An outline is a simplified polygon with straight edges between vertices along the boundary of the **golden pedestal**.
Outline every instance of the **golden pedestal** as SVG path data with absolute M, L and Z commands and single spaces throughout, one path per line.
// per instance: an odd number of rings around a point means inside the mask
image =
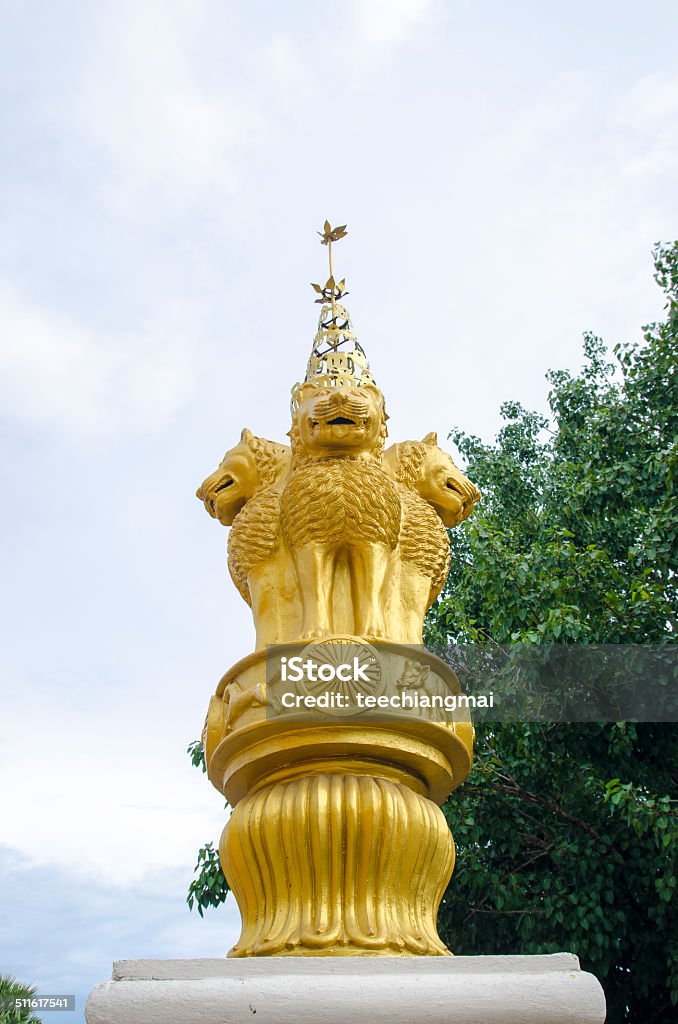
M 425 721 L 411 713 L 361 715 L 359 719 L 293 720 L 266 716 L 266 652 L 257 652 L 238 663 L 223 678 L 211 702 L 204 737 L 209 778 L 234 807 L 221 839 L 220 854 L 224 872 L 238 903 L 243 921 L 242 934 L 229 956 L 332 955 L 428 956 L 449 954 L 436 933 L 436 913 L 454 866 L 454 843 L 439 805 L 470 772 L 473 730 L 467 715 L 454 722 Z M 392 694 L 408 663 L 426 661 L 428 677 L 455 694 L 460 690 L 454 673 L 440 660 L 420 649 L 387 644 L 376 647 L 386 667 L 384 692 Z

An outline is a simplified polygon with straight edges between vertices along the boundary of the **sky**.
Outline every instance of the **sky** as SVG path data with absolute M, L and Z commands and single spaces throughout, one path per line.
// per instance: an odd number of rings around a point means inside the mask
M 285 440 L 291 386 L 303 376 L 318 317 L 309 281 L 325 280 L 326 254 L 316 234 L 325 218 L 349 225 L 334 260 L 350 291 L 346 304 L 388 405 L 392 441 L 460 427 L 489 441 L 499 427 L 502 401 L 547 409 L 547 369 L 580 367 L 582 331 L 594 331 L 612 345 L 641 338 L 643 324 L 661 317 L 661 294 L 652 279 L 652 245 L 678 237 L 678 67 L 675 62 L 678 10 L 674 0 L 567 2 L 480 0 L 349 0 L 335 9 L 307 2 L 200 0 L 63 0 L 59 2 L 0 2 L 0 440 L 2 487 L 0 690 L 0 966 L 42 990 L 78 992 L 78 1023 L 86 991 L 109 976 L 113 958 L 222 955 L 237 937 L 237 909 L 230 904 L 199 919 L 183 903 L 199 846 L 218 837 L 225 820 L 223 799 L 190 764 L 184 748 L 200 734 L 208 701 L 223 671 L 254 647 L 250 614 L 226 576 L 226 531 L 207 517 L 193 492 L 247 426 L 261 436 Z

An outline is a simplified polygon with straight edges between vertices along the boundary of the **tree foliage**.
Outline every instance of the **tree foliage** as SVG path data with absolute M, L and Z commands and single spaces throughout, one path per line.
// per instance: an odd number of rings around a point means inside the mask
M 458 431 L 452 434 L 484 496 L 475 516 L 451 535 L 453 558 L 448 585 L 428 621 L 428 640 L 437 642 L 675 643 L 678 516 L 675 484 L 678 455 L 678 248 L 677 244 L 655 251 L 656 278 L 666 295 L 666 320 L 646 327 L 643 344 L 616 348 L 611 362 L 600 339 L 586 334 L 584 367 L 579 374 L 551 371 L 548 419 L 509 401 L 501 408 L 505 423 L 493 445 Z M 629 723 L 575 725 L 486 725 L 478 728 L 474 771 L 444 807 L 458 847 L 458 865 L 440 911 L 441 934 L 457 953 L 574 952 L 605 984 L 609 1023 L 665 1024 L 678 1018 L 678 922 L 674 897 L 676 884 L 678 741 L 675 724 Z
M 195 905 L 200 916 L 204 917 L 204 910 L 209 906 L 215 907 L 223 903 L 228 893 L 229 888 L 221 866 L 218 849 L 214 849 L 214 844 L 210 840 L 199 851 L 195 871 L 196 875 L 190 884 L 186 901 L 191 911 Z
M 6 974 L 0 974 L 0 1024 L 40 1024 L 40 1018 L 33 1014 L 30 1009 L 22 1006 L 17 1007 L 13 1004 L 15 999 L 29 999 L 37 995 L 36 987 L 28 985 L 16 980 L 13 976 Z
M 194 872 L 194 877 L 189 886 L 186 901 L 190 910 L 196 907 L 200 916 L 204 917 L 204 910 L 209 907 L 217 907 L 225 901 L 230 890 L 221 866 L 218 850 L 214 848 L 214 841 L 209 841 L 199 850 Z M 207 770 L 203 744 L 200 740 L 191 742 L 186 751 L 194 767 L 199 767 L 204 774 Z

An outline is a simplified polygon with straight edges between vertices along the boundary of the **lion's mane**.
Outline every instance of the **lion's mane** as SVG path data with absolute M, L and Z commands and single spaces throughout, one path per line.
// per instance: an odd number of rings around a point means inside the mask
M 407 441 L 398 443 L 394 446 L 396 454 L 394 473 L 396 480 L 408 488 L 415 489 L 426 454 L 430 451 L 430 446 L 423 442 Z
M 248 578 L 252 569 L 269 558 L 278 546 L 280 530 L 280 491 L 275 487 L 280 471 L 280 465 L 288 450 L 285 446 L 253 435 L 244 430 L 242 439 L 252 454 L 262 486 L 234 518 L 227 542 L 228 565 L 231 578 L 244 600 L 251 605 Z
M 359 541 L 384 544 L 393 549 L 397 544 L 400 531 L 401 504 L 397 488 L 376 459 L 368 457 L 347 457 L 311 460 L 293 469 L 283 491 L 281 510 L 284 537 L 292 547 L 300 547 L 312 541 L 330 544 Z
M 404 515 L 404 522 L 401 540 L 401 552 L 403 560 L 415 566 L 424 575 L 429 577 L 432 584 L 431 603 L 441 591 L 447 578 L 450 564 L 450 547 L 447 532 L 438 514 L 429 503 L 418 494 L 416 489 L 422 466 L 432 447 L 425 441 L 406 441 L 395 444 L 396 454 L 393 470 L 395 479 L 400 483 Z

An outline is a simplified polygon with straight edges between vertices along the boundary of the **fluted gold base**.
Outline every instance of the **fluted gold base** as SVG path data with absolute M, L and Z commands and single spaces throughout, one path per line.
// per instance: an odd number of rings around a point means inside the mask
M 303 955 L 450 955 L 436 932 L 437 909 L 454 867 L 454 844 L 443 814 L 433 802 L 404 785 L 383 778 L 341 774 L 321 774 L 270 784 L 238 802 L 222 835 L 220 854 L 224 872 L 240 906 L 243 922 L 241 937 L 228 956 Z

